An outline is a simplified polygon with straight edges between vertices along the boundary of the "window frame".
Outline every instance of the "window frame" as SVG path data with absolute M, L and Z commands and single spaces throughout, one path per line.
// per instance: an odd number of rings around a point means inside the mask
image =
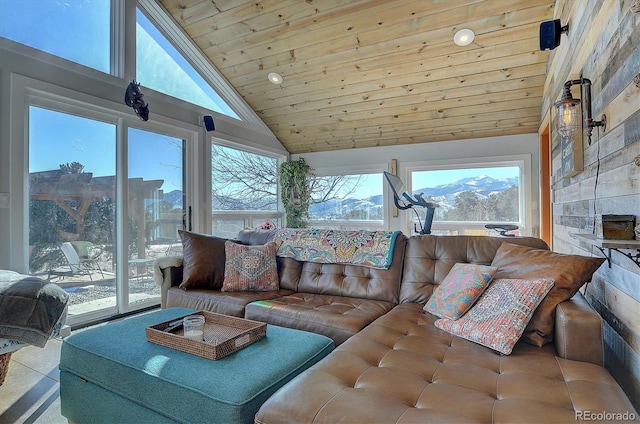
M 519 226 L 519 232 L 523 235 L 531 235 L 532 231 L 532 209 L 534 202 L 531 198 L 532 191 L 531 186 L 531 155 L 527 154 L 496 157 L 479 157 L 466 159 L 444 160 L 406 163 L 403 181 L 408 192 L 413 192 L 412 181 L 412 172 L 480 168 L 503 167 L 520 167 L 519 177 L 520 183 L 518 204 L 519 210 L 519 222 L 509 222 Z M 432 226 L 432 233 L 438 233 L 438 231 L 450 231 L 459 232 L 464 229 L 479 230 L 485 230 L 484 226 L 488 222 L 468 221 L 438 221 L 434 219 Z M 407 234 L 414 234 L 413 219 L 414 214 L 410 209 L 400 214 L 401 220 L 401 229 Z
M 70 317 L 69 322 L 73 325 L 98 319 L 118 313 L 126 313 L 154 303 L 136 305 L 129 302 L 129 280 L 126 275 L 127 265 L 126 249 L 128 245 L 127 218 L 128 214 L 128 128 L 147 130 L 136 116 L 122 111 L 119 105 L 108 100 L 23 76 L 13 74 L 11 88 L 12 95 L 11 102 L 12 109 L 10 129 L 12 140 L 21 140 L 11 152 L 12 162 L 17 165 L 12 174 L 17 176 L 12 181 L 11 189 L 13 200 L 23 207 L 11 209 L 11 222 L 17 223 L 11 234 L 14 253 L 10 259 L 13 269 L 29 269 L 28 241 L 29 237 L 29 134 L 28 126 L 29 107 L 34 106 L 54 110 L 58 112 L 101 121 L 116 126 L 116 154 L 115 159 L 116 191 L 115 204 L 116 202 L 115 230 L 117 271 L 116 278 L 123 290 L 118 290 L 116 306 L 87 313 L 77 317 Z M 187 191 L 186 207 L 197 203 L 198 184 L 196 175 L 200 172 L 201 164 L 197 161 L 200 154 L 197 147 L 201 134 L 199 127 L 165 117 L 160 117 L 156 121 L 153 116 L 148 120 L 154 124 L 153 131 L 184 139 L 187 145 L 185 156 L 185 169 L 194 170 L 186 175 L 183 190 Z M 197 208 L 193 208 L 195 213 L 191 222 L 197 222 L 200 217 Z
M 208 232 L 214 235 L 213 230 L 213 219 L 228 220 L 236 220 L 240 219 L 244 220 L 244 228 L 253 228 L 261 223 L 265 219 L 278 219 L 284 223 L 285 215 L 280 194 L 282 189 L 278 181 L 276 190 L 277 202 L 277 209 L 273 211 L 246 210 L 232 211 L 214 210 L 212 203 L 212 182 L 211 178 L 212 170 L 212 166 L 213 144 L 228 148 L 268 157 L 276 159 L 278 168 L 287 159 L 286 155 L 240 143 L 236 141 L 232 141 L 228 138 L 208 137 L 207 141 L 209 156 L 208 164 L 210 164 L 205 177 L 205 184 L 207 188 L 205 196 L 206 208 L 209 219 L 207 219 L 207 228 Z

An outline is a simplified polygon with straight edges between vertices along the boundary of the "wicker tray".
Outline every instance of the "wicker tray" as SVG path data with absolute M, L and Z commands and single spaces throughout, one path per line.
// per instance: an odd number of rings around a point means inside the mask
M 205 311 L 201 311 L 174 318 L 174 319 L 150 326 L 145 328 L 148 341 L 187 353 L 214 360 L 222 358 L 253 343 L 266 335 L 266 324 L 259 322 Z M 184 337 L 183 327 L 181 326 L 171 331 L 165 331 L 177 322 L 181 322 L 182 318 L 190 315 L 201 315 L 205 316 L 204 335 L 204 341 L 195 341 Z

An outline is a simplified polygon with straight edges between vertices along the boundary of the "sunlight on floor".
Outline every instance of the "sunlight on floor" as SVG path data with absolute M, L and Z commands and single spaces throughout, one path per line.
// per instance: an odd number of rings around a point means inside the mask
M 59 371 L 58 367 L 62 342 L 60 339 L 53 339 L 48 341 L 45 348 L 29 346 L 17 351 L 12 354 L 8 373 L 4 383 L 0 388 L 0 423 L 6 424 L 17 423 L 60 424 L 68 422 L 60 413 L 59 384 Z

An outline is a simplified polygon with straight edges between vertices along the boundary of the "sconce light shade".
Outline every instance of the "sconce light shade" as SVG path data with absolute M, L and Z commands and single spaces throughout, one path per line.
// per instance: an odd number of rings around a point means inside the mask
M 580 107 L 580 99 L 574 99 L 571 93 L 570 86 L 564 86 L 562 98 L 557 102 L 554 103 L 558 113 L 557 128 L 558 132 L 565 138 L 572 138 L 578 129 Z
M 606 129 L 606 115 L 603 115 L 601 121 L 592 120 L 591 101 L 591 81 L 585 77 L 577 80 L 572 80 L 565 82 L 561 99 L 554 103 L 558 113 L 557 130 L 563 137 L 572 138 L 578 129 L 580 120 L 578 115 L 580 110 L 579 106 L 582 106 L 582 113 L 584 126 L 590 145 L 592 130 L 595 127 L 603 127 L 604 132 Z M 581 95 L 582 99 L 573 99 L 571 92 L 571 86 L 575 84 L 579 84 L 581 88 Z

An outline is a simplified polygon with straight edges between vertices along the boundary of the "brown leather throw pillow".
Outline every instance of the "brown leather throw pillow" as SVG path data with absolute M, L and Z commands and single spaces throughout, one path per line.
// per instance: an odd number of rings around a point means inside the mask
M 552 341 L 554 328 L 556 306 L 563 301 L 570 299 L 579 289 L 582 285 L 590 280 L 593 274 L 606 259 L 601 258 L 564 254 L 504 242 L 499 248 L 490 266 L 499 267 L 493 279 L 505 278 L 522 279 L 544 278 L 554 280 L 554 286 L 539 305 L 524 332 L 521 339 L 535 346 L 542 346 Z
M 225 243 L 228 239 L 208 235 L 200 234 L 184 231 L 179 231 L 183 246 L 183 280 L 179 287 L 186 290 L 199 288 L 212 289 L 221 289 L 224 281 L 225 265 Z

